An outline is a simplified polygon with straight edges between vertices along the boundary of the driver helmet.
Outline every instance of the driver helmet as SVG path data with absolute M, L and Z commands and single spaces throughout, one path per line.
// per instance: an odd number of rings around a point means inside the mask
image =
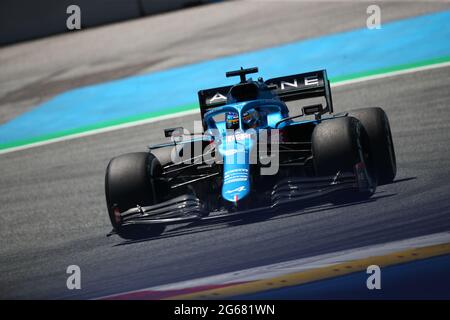
M 246 128 L 254 128 L 258 125 L 259 121 L 259 113 L 253 108 L 243 113 L 242 117 L 243 123 L 244 124 Z M 229 129 L 238 129 L 239 127 L 239 116 L 237 112 L 228 112 L 226 115 L 226 128 Z
M 258 126 L 260 117 L 259 113 L 254 109 L 253 108 L 243 113 L 243 122 L 246 126 L 248 128 L 254 128 Z

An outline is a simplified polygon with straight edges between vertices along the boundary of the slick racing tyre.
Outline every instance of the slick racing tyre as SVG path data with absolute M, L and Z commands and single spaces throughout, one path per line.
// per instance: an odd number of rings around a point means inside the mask
M 165 230 L 165 225 L 150 225 L 122 226 L 115 216 L 114 211 L 117 208 L 121 213 L 137 205 L 144 206 L 152 205 L 158 203 L 163 197 L 162 191 L 165 189 L 158 185 L 160 183 L 157 179 L 161 176 L 162 169 L 159 161 L 153 154 L 144 152 L 138 152 L 121 155 L 112 159 L 109 163 L 106 171 L 105 180 L 105 193 L 109 216 L 112 224 L 117 233 L 122 237 L 127 239 L 138 238 L 145 236 L 159 235 Z
M 374 172 L 373 163 L 368 138 L 361 124 L 356 118 L 350 117 L 343 117 L 323 121 L 314 128 L 312 136 L 312 150 L 314 167 L 317 175 L 322 176 L 327 176 L 334 175 L 338 172 L 354 172 L 355 165 L 359 163 L 363 163 L 370 182 L 370 186 L 368 190 L 360 193 L 361 197 L 372 196 L 376 186 L 376 179 Z
M 350 111 L 349 115 L 358 119 L 362 124 L 369 138 L 370 144 L 372 151 L 375 169 L 379 186 L 380 185 L 389 183 L 393 181 L 396 175 L 396 159 L 393 142 L 389 121 L 387 116 L 383 109 L 377 107 L 375 108 L 364 108 Z

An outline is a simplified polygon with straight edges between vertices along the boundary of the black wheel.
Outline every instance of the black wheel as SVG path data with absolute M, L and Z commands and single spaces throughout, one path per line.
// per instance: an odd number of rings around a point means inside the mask
M 397 168 L 396 163 L 396 159 L 390 126 L 388 118 L 384 110 L 377 107 L 375 108 L 367 108 L 349 111 L 349 115 L 358 119 L 362 124 L 369 138 L 370 147 L 372 151 L 374 164 L 376 172 L 378 184 L 384 184 L 392 182 L 396 175 Z
M 166 226 L 162 225 L 153 225 L 145 226 L 141 225 L 122 227 L 120 221 L 116 220 L 114 212 L 115 208 L 123 212 L 137 205 L 146 206 L 158 203 L 163 197 L 165 188 L 157 178 L 160 177 L 162 170 L 160 163 L 152 153 L 138 152 L 121 155 L 112 159 L 109 163 L 106 171 L 105 180 L 105 193 L 109 216 L 112 224 L 117 233 L 124 238 L 138 238 L 144 235 L 157 235 L 163 232 Z
M 312 135 L 312 150 L 315 168 L 317 175 L 324 176 L 336 174 L 339 171 L 344 172 L 353 172 L 354 165 L 359 161 L 358 143 L 359 135 L 358 122 L 355 118 L 349 117 L 343 117 L 330 120 L 326 120 L 316 126 Z
M 359 195 L 364 197 L 371 196 L 375 190 L 376 184 L 370 149 L 368 142 L 368 138 L 360 122 L 356 119 L 352 117 L 342 117 L 324 121 L 316 126 L 312 135 L 312 150 L 314 167 L 317 175 L 322 176 L 334 175 L 338 172 L 354 172 L 354 168 L 357 163 L 364 163 L 370 182 L 370 186 L 367 191 L 361 192 Z

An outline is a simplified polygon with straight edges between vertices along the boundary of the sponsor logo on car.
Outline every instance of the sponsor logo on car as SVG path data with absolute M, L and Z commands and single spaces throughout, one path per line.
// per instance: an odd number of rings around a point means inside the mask
M 227 194 L 236 193 L 238 193 L 246 190 L 246 187 L 245 186 L 241 186 L 237 188 L 234 188 L 236 189 L 226 191 Z
M 223 155 L 227 156 L 231 156 L 239 152 L 239 150 L 235 149 L 227 149 L 222 151 Z
M 228 135 L 226 136 L 226 140 L 227 142 L 240 141 L 247 139 L 248 139 L 252 136 L 251 135 L 250 133 L 237 133 L 233 135 Z

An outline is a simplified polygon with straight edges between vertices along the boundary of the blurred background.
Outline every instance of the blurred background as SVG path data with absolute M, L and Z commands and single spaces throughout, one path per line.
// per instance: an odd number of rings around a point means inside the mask
M 82 8 L 82 28 L 97 26 L 109 23 L 138 18 L 168 11 L 186 8 L 213 2 L 217 2 L 217 0 L 105 0 L 41 0 L 37 1 L 21 0 L 2 0 L 0 3 L 0 45 L 11 44 L 16 42 L 38 38 L 60 33 L 67 31 L 66 24 L 66 9 L 71 5 L 76 5 Z

